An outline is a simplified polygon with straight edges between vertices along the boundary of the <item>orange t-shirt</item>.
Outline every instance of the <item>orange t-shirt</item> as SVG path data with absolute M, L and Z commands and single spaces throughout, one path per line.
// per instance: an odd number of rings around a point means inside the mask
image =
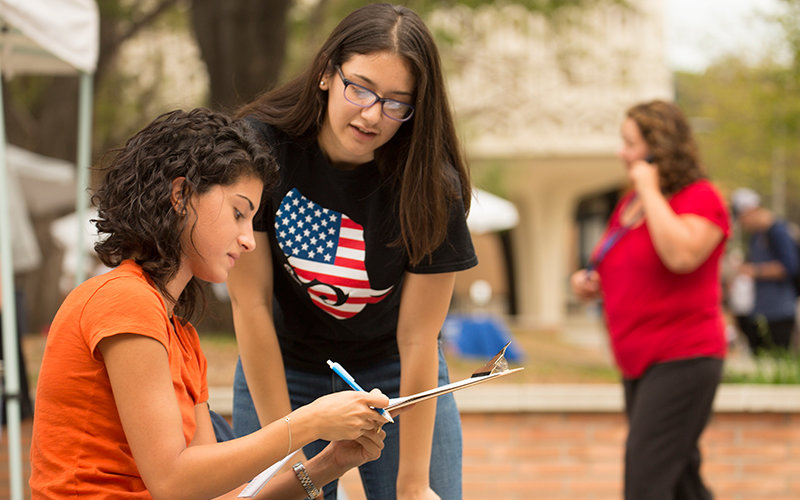
M 97 346 L 102 339 L 124 333 L 140 334 L 155 339 L 164 345 L 167 351 L 175 394 L 182 414 L 184 435 L 188 446 L 196 432 L 195 405 L 207 402 L 206 360 L 201 350 L 197 333 L 190 324 L 183 325 L 176 319 L 173 326 L 162 298 L 138 265 L 126 260 L 114 270 L 86 281 L 69 294 L 56 315 L 50 330 L 38 381 L 31 453 L 31 490 L 33 499 L 77 498 L 151 498 L 140 476 L 121 424 L 105 365 Z

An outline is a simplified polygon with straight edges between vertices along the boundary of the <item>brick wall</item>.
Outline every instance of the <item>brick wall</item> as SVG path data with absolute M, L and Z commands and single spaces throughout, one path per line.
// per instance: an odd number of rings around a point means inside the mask
M 464 500 L 620 500 L 622 496 L 623 450 L 627 431 L 621 387 L 616 384 L 571 385 L 567 384 L 517 385 L 488 384 L 455 393 L 461 413 L 464 438 Z M 715 401 L 715 413 L 700 443 L 704 458 L 703 474 L 718 500 L 800 500 L 800 387 L 723 385 Z M 365 500 L 357 475 L 352 471 L 343 476 L 342 485 L 349 500 Z
M 567 412 L 490 414 L 468 412 L 462 418 L 464 433 L 464 500 L 502 499 L 507 500 L 526 499 L 617 500 L 621 498 L 622 465 L 626 423 L 621 413 L 583 413 Z M 800 413 L 717 412 L 700 442 L 704 458 L 704 476 L 719 500 L 797 500 L 800 496 Z
M 620 499 L 621 456 L 621 444 L 624 438 L 624 425 L 618 415 L 598 414 L 547 414 L 525 413 L 503 414 L 465 413 L 462 418 L 464 437 L 464 500 L 499 498 L 506 500 L 521 499 L 583 499 Z
M 622 497 L 623 449 L 628 427 L 623 413 L 622 393 L 620 385 L 554 385 L 534 386 L 486 386 L 457 393 L 464 432 L 464 500 L 502 499 L 507 500 L 525 499 L 618 500 Z M 800 386 L 766 386 L 722 385 L 716 397 L 712 419 L 701 440 L 701 450 L 704 456 L 703 475 L 719 500 L 796 500 L 800 498 Z

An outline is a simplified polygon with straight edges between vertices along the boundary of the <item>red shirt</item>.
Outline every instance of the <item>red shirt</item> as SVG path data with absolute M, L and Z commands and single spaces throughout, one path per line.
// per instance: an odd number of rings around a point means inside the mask
M 730 230 L 730 221 L 723 199 L 709 181 L 700 180 L 684 188 L 669 199 L 669 204 L 677 214 L 694 214 L 705 218 L 722 229 L 724 237 L 705 262 L 690 273 L 678 274 L 667 269 L 656 253 L 646 223 L 627 231 L 607 252 L 597 267 L 601 280 L 605 315 L 613 352 L 624 378 L 638 378 L 654 363 L 703 356 L 724 357 L 726 348 L 725 337 L 725 325 L 721 307 L 720 261 Z M 632 198 L 630 193 L 622 199 L 613 213 L 600 247 L 609 235 L 620 228 L 620 209 Z

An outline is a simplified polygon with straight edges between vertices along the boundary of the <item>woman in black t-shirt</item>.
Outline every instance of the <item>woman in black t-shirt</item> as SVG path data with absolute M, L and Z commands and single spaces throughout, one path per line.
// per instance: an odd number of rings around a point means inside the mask
M 401 6 L 374 4 L 355 10 L 336 27 L 302 76 L 264 95 L 238 111 L 260 130 L 280 165 L 280 184 L 266 193 L 255 224 L 257 249 L 239 260 L 228 281 L 241 360 L 236 376 L 234 399 L 234 429 L 239 436 L 279 418 L 316 395 L 346 388 L 324 362 L 329 359 L 341 363 L 365 389 L 377 387 L 391 397 L 415 393 L 448 382 L 446 365 L 439 344 L 439 334 L 449 306 L 456 272 L 476 265 L 477 261 L 465 221 L 471 197 L 469 176 L 456 135 L 437 50 L 429 31 L 414 12 Z M 384 426 L 388 436 L 382 458 L 360 469 L 368 499 L 461 499 L 461 435 L 459 414 L 451 395 L 421 404 L 403 415 L 397 425 Z M 308 455 L 316 454 L 323 444 L 314 442 L 303 450 Z M 336 498 L 335 483 L 325 489 L 325 499 Z

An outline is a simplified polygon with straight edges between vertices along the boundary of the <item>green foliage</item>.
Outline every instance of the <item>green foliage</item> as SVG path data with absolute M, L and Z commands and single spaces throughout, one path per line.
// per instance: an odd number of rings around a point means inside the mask
M 793 220 L 800 220 L 800 198 L 789 195 L 800 189 L 800 144 L 797 140 L 800 129 L 800 60 L 796 57 L 789 62 L 769 59 L 752 64 L 735 54 L 713 64 L 702 74 L 676 73 L 676 101 L 694 121 L 696 135 L 704 162 L 711 177 L 727 192 L 741 186 L 748 186 L 762 193 L 769 204 L 778 189 L 786 193 L 786 215 Z M 794 19 L 794 26 L 800 26 L 800 21 Z
M 159 86 L 168 80 L 163 73 L 162 62 L 156 55 L 147 61 L 147 67 L 132 68 L 124 66 L 117 56 L 124 45 L 135 40 L 137 36 L 159 31 L 186 31 L 190 29 L 188 18 L 188 0 L 161 0 L 146 2 L 119 0 L 99 0 L 98 5 L 101 15 L 103 29 L 106 33 L 101 48 L 101 59 L 95 85 L 93 144 L 97 152 L 104 152 L 120 146 L 133 134 L 172 105 L 159 98 Z M 141 74 L 150 72 L 155 75 L 150 83 L 144 83 Z
M 760 352 L 755 360 L 753 369 L 748 370 L 734 369 L 727 369 L 722 380 L 727 383 L 754 384 L 800 384 L 800 356 L 786 349 L 775 349 L 775 350 Z
M 537 12 L 551 18 L 564 11 L 576 9 L 583 9 L 602 4 L 614 4 L 627 5 L 631 2 L 627 0 L 519 0 L 500 2 L 493 0 L 455 0 L 433 1 L 418 0 L 412 1 L 401 2 L 418 11 L 424 13 L 435 8 L 444 8 L 453 7 L 459 5 L 474 9 L 479 7 L 490 6 L 495 7 L 499 4 L 512 4 L 521 6 L 532 12 Z
M 370 0 L 319 0 L 315 2 L 295 2 L 290 19 L 289 55 L 286 66 L 283 71 L 282 80 L 287 79 L 301 71 L 335 25 L 349 13 L 358 8 L 374 2 Z M 433 11 L 460 7 L 470 9 L 478 9 L 484 7 L 498 8 L 504 5 L 519 5 L 532 12 L 539 13 L 552 22 L 560 21 L 564 14 L 577 12 L 595 6 L 604 4 L 629 5 L 631 0 L 507 0 L 499 2 L 495 0 L 399 0 L 391 3 L 404 5 L 418 13 L 423 19 L 427 19 Z M 441 47 L 458 43 L 458 34 L 433 29 L 434 35 Z
M 135 76 L 118 71 L 110 71 L 97 87 L 95 93 L 95 113 L 94 140 L 97 148 L 101 151 L 106 151 L 113 148 L 121 147 L 127 139 L 151 120 L 161 111 L 153 109 L 152 100 L 155 90 L 152 86 L 145 87 L 139 84 Z
M 2 83 L 7 89 L 8 95 L 18 103 L 21 107 L 34 113 L 38 112 L 41 108 L 43 101 L 43 97 L 47 91 L 53 79 L 49 77 L 21 75 L 11 78 Z
M 800 384 L 800 356 L 794 350 L 776 346 L 772 339 L 767 319 L 760 315 L 756 320 L 758 334 L 761 339 L 761 347 L 757 350 L 753 365 L 747 369 L 738 369 L 732 368 L 727 370 L 724 377 L 726 382 L 737 383 L 780 384 Z
M 732 55 L 717 62 L 701 74 L 677 73 L 676 78 L 677 100 L 689 116 L 701 118 L 696 129 L 699 145 L 710 175 L 727 191 L 740 186 L 753 187 L 764 195 L 766 203 L 771 203 L 773 197 L 786 193 L 786 216 L 793 221 L 800 221 L 800 198 L 790 195 L 800 189 L 800 144 L 797 140 L 800 130 L 800 21 L 800 0 L 783 0 L 785 11 L 771 20 L 782 30 L 782 46 L 771 51 L 771 55 L 754 63 L 746 61 L 742 55 Z
M 800 0 L 783 0 L 783 5 L 785 9 L 785 13 L 775 19 L 782 29 L 785 36 L 785 41 L 789 52 L 790 66 L 793 70 L 793 75 L 796 81 L 800 79 Z

